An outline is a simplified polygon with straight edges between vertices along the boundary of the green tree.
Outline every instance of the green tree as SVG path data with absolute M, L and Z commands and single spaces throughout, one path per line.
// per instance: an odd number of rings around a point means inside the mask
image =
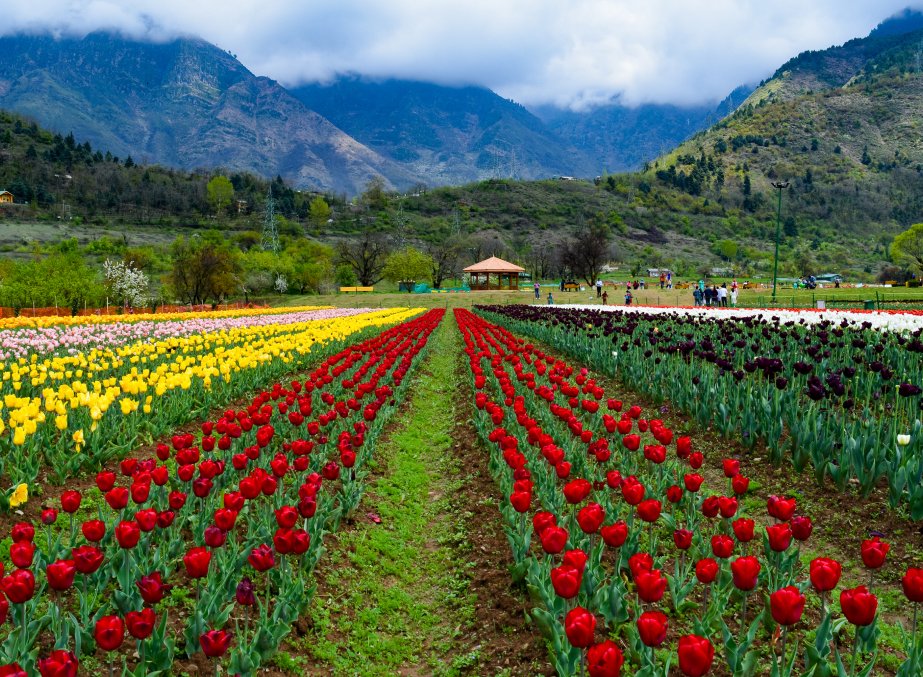
M 234 189 L 230 180 L 222 174 L 211 179 L 206 186 L 207 195 L 209 203 L 219 215 L 230 205 L 234 197 Z
M 897 263 L 905 265 L 919 274 L 923 274 L 923 222 L 913 225 L 907 230 L 895 237 L 890 246 L 890 256 Z
M 181 237 L 177 238 L 171 247 L 173 266 L 170 276 L 170 285 L 176 297 L 183 301 L 198 304 L 210 300 L 215 305 L 228 296 L 240 290 L 242 270 L 239 251 L 223 240 L 220 233 L 208 232 L 203 236 L 195 235 L 189 238 Z
M 433 258 L 417 249 L 408 246 L 389 255 L 386 260 L 383 272 L 385 279 L 394 282 L 413 282 L 430 281 L 433 267 Z
M 329 205 L 323 197 L 317 196 L 309 203 L 309 217 L 313 225 L 317 228 L 321 228 L 325 226 L 332 213 Z

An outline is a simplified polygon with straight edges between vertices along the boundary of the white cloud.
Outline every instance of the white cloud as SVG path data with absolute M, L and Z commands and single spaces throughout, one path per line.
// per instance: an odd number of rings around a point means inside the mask
M 876 23 L 904 7 L 906 0 L 629 0 L 349 0 L 241 0 L 234 2 L 174 0 L 5 0 L 2 33 L 44 31 L 81 35 L 96 29 L 118 30 L 133 37 L 162 40 L 177 34 L 196 34 L 235 54 L 251 71 L 291 84 L 331 78 L 340 73 L 429 80 L 448 84 L 479 83 L 526 104 L 551 103 L 575 107 L 591 105 L 621 94 L 622 102 L 698 103 L 720 99 L 738 84 L 762 80 L 789 58 L 806 49 L 821 49 L 867 33 Z

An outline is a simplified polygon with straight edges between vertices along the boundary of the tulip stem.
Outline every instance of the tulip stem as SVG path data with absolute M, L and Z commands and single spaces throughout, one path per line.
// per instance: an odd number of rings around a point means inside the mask
M 855 629 L 854 644 L 852 654 L 851 671 L 851 675 L 855 677 L 856 673 L 857 660 L 858 656 L 858 642 L 859 626 L 857 625 Z
M 780 675 L 782 674 L 786 664 L 786 646 L 788 630 L 788 625 L 783 626 L 782 634 L 781 647 L 781 654 Z
M 914 608 L 913 618 L 912 641 L 912 650 L 916 655 L 916 637 L 918 621 L 918 616 L 919 604 L 914 603 Z
M 741 637 L 743 637 L 745 630 L 746 626 L 747 606 L 747 601 L 748 595 L 745 591 L 743 594 L 741 623 L 740 627 Z

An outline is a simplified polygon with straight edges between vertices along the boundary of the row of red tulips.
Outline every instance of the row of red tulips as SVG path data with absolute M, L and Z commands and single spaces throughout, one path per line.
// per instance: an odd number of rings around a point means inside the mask
M 0 621 L 4 621 L 0 674 L 74 675 L 82 662 L 88 674 L 104 662 L 136 675 L 170 671 L 176 657 L 201 651 L 218 666 L 227 654 L 231 673 L 251 674 L 274 652 L 311 599 L 310 575 L 322 552 L 323 537 L 356 509 L 363 489 L 366 465 L 384 423 L 407 388 L 407 377 L 444 312 L 432 311 L 325 359 L 305 380 L 276 385 L 256 396 L 244 410 L 227 409 L 217 420 L 204 422 L 196 433 L 179 432 L 166 444 L 158 444 L 155 457 L 123 460 L 116 469 L 99 472 L 94 489 L 61 493 L 59 507 L 46 507 L 38 524 L 23 522 L 13 526 L 9 560 L 14 569 L 0 579 Z M 126 641 L 136 641 L 138 659 L 133 658 Z
M 507 498 L 501 506 L 519 572 L 539 605 L 531 614 L 549 637 L 559 674 L 576 674 L 584 665 L 593 677 L 619 676 L 624 668 L 638 675 L 668 675 L 673 663 L 688 677 L 708 675 L 719 651 L 732 674 L 869 674 L 875 667 L 878 601 L 873 591 L 874 573 L 886 565 L 889 546 L 877 536 L 856 542 L 870 577 L 868 585 L 843 589 L 833 598 L 841 577 L 841 563 L 822 556 L 803 564 L 800 545 L 810 539 L 813 525 L 791 497 L 771 496 L 764 517 L 742 515 L 741 500 L 750 487 L 737 459 L 724 459 L 727 487 L 708 487 L 700 470 L 705 460 L 689 436 L 677 436 L 658 419 L 646 419 L 641 409 L 610 398 L 586 369 L 578 370 L 466 310 L 456 311 L 472 373 L 478 428 L 491 447 L 490 470 Z M 916 607 L 923 599 L 923 569 L 907 570 L 902 588 L 914 608 L 913 630 L 907 638 L 901 675 L 916 675 L 923 664 L 916 640 Z M 840 655 L 840 640 L 847 624 L 854 627 L 851 656 Z M 805 614 L 809 600 L 819 611 Z

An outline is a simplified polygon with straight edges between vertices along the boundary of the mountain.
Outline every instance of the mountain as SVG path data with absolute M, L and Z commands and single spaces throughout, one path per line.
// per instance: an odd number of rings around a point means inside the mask
M 742 85 L 716 106 L 712 104 L 688 107 L 665 104 L 648 104 L 632 107 L 619 104 L 617 100 L 610 104 L 579 112 L 551 107 L 541 107 L 534 111 L 546 123 L 549 129 L 587 155 L 595 167 L 595 175 L 611 172 L 633 171 L 639 169 L 647 162 L 663 154 L 696 133 L 710 126 L 731 113 L 747 98 L 754 88 Z
M 595 169 L 589 158 L 558 136 L 521 105 L 503 98 L 486 88 L 473 86 L 454 87 L 396 79 L 374 80 L 352 76 L 339 78 L 328 84 L 310 84 L 291 89 L 291 93 L 309 108 L 316 111 L 362 143 L 388 158 L 402 164 L 429 185 L 458 184 L 494 177 L 528 179 L 546 178 L 555 175 L 592 176 Z
M 305 106 L 274 81 L 254 75 L 231 55 L 200 39 L 182 38 L 159 44 L 137 42 L 107 33 L 93 33 L 81 39 L 23 35 L 0 38 L 0 107 L 29 116 L 54 131 L 71 133 L 115 154 L 187 169 L 219 166 L 238 171 L 252 171 L 267 177 L 280 174 L 297 186 L 357 193 L 376 175 L 384 176 L 393 186 L 409 186 L 416 179 L 401 166 L 369 149 Z

